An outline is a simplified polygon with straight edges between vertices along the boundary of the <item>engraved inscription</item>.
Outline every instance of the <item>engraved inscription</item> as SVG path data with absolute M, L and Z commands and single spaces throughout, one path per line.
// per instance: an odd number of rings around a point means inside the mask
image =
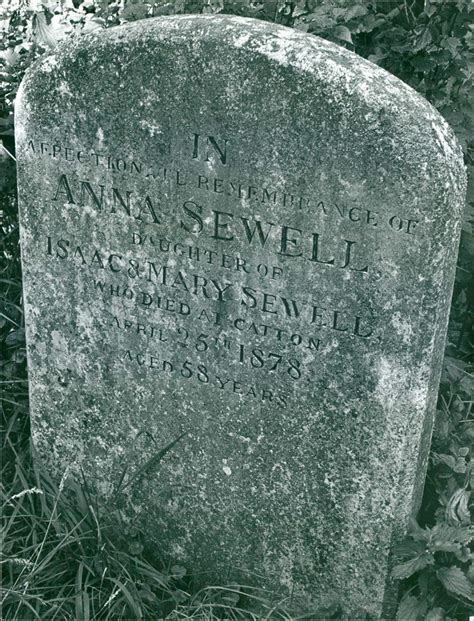
M 132 158 L 117 158 L 45 143 L 29 145 L 34 154 L 81 164 L 81 169 L 59 172 L 50 201 L 67 218 L 93 218 L 92 230 L 103 235 L 103 243 L 76 233 L 47 234 L 43 246 L 49 259 L 67 264 L 71 270 L 84 272 L 90 298 L 97 300 L 97 316 L 103 330 L 129 337 L 138 336 L 140 344 L 116 350 L 116 359 L 171 379 L 183 380 L 286 407 L 300 384 L 318 379 L 318 355 L 347 346 L 369 348 L 380 339 L 377 312 L 362 300 L 355 302 L 342 287 L 338 297 L 312 292 L 289 293 L 285 284 L 290 279 L 293 267 L 303 262 L 309 270 L 323 278 L 345 272 L 359 279 L 378 278 L 377 230 L 410 236 L 420 234 L 419 220 L 396 214 L 385 215 L 362 206 L 314 201 L 288 192 L 212 176 L 197 171 L 162 168 L 160 174 L 145 174 L 146 185 L 131 183 L 131 174 L 143 174 L 143 166 Z M 193 133 L 187 156 L 193 164 L 228 165 L 229 139 Z M 295 215 L 303 208 L 314 214 L 314 227 L 308 230 Z M 266 218 L 267 205 L 284 207 L 281 217 Z M 371 232 L 362 243 L 349 227 L 363 227 Z M 110 171 L 104 178 L 90 177 L 90 168 L 103 167 Z M 326 229 L 327 220 L 345 225 L 339 231 Z M 120 233 L 121 242 L 106 233 L 110 228 Z M 126 222 L 135 224 L 130 231 Z
M 222 165 L 225 165 L 227 161 L 227 147 L 228 139 L 223 139 L 220 145 L 214 136 L 208 136 L 204 138 L 195 132 L 193 139 L 193 150 L 192 159 L 200 159 L 203 149 L 201 145 L 202 141 L 206 143 L 205 154 L 204 160 L 208 162 L 210 161 L 215 162 L 215 155 L 217 155 Z M 212 153 L 210 150 L 212 147 Z

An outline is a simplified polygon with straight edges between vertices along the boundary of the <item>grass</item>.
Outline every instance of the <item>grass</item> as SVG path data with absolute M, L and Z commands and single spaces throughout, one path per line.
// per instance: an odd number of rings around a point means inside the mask
M 180 619 L 296 619 L 281 606 L 274 604 L 258 590 L 235 585 L 205 588 L 193 593 L 191 577 L 187 577 L 184 567 L 153 563 L 131 531 L 118 538 L 112 525 L 100 523 L 92 501 L 84 487 L 70 480 L 66 471 L 57 486 L 34 458 L 33 449 L 26 446 L 19 448 L 11 430 L 6 432 L 6 449 L 13 459 L 4 463 L 4 473 L 10 482 L 7 492 L 2 491 L 3 520 L 3 578 L 2 600 L 3 618 L 14 620 L 101 620 Z
M 281 605 L 257 589 L 235 585 L 194 589 L 192 576 L 187 576 L 184 567 L 162 562 L 145 550 L 135 532 L 129 530 L 118 536 L 114 522 L 102 523 L 86 488 L 70 479 L 66 471 L 58 485 L 54 482 L 36 458 L 30 442 L 26 407 L 8 397 L 7 402 L 14 413 L 9 416 L 3 439 L 2 486 L 1 494 L 2 518 L 2 563 L 3 576 L 1 594 L 2 618 L 14 621 L 39 620 L 46 621 L 120 621 L 165 619 L 172 621 L 183 619 L 207 620 L 228 619 L 248 619 L 252 620 L 305 618 L 292 615 Z M 24 380 L 17 380 L 15 394 L 23 396 Z

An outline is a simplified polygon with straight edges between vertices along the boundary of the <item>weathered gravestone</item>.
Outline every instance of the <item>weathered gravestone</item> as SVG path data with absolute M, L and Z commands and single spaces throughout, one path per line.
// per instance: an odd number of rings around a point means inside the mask
M 24 283 L 33 433 L 41 457 L 58 478 L 69 466 L 78 477 L 81 467 L 105 508 L 113 506 L 118 480 L 126 517 L 159 543 L 160 550 L 209 580 L 261 584 L 316 606 L 335 599 L 351 614 L 382 615 L 391 546 L 402 534 L 421 493 L 453 280 L 463 198 L 464 174 L 460 149 L 447 125 L 428 103 L 397 79 L 345 49 L 303 33 L 246 18 L 190 16 L 149 20 L 78 38 L 34 66 L 23 82 L 16 112 Z M 145 463 L 179 437 L 171 451 L 134 477 Z

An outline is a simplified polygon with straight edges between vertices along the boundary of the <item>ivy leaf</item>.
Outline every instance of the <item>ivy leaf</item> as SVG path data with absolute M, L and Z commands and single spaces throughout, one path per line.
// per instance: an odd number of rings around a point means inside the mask
M 156 2 L 153 6 L 153 16 L 157 16 L 170 15 L 181 13 L 184 11 L 184 2 L 182 6 L 176 6 L 181 3 L 169 2 L 165 2 L 165 3 L 157 5 L 156 6 Z
M 429 565 L 434 563 L 434 557 L 430 552 L 426 552 L 418 556 L 405 562 L 395 565 L 392 571 L 392 574 L 395 579 L 404 579 L 409 577 Z
M 474 590 L 473 586 L 469 581 L 467 577 L 459 567 L 455 566 L 452 566 L 448 568 L 441 568 L 436 572 L 438 578 L 446 589 L 449 592 L 467 599 L 474 602 Z
M 381 64 L 382 61 L 386 59 L 387 55 L 387 51 L 383 49 L 380 47 L 376 47 L 373 54 L 368 55 L 368 60 L 376 64 Z
M 397 610 L 395 621 L 417 621 L 423 617 L 426 611 L 427 606 L 426 601 L 420 601 L 417 597 L 407 594 L 402 599 Z

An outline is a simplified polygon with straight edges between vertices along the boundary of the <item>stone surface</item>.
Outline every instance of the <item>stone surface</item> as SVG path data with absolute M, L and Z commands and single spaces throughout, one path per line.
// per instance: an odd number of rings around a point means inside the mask
M 429 104 L 394 77 L 344 49 L 309 35 L 245 18 L 188 16 L 149 20 L 78 38 L 32 67 L 22 84 L 16 112 L 24 283 L 33 434 L 40 455 L 55 475 L 83 470 L 105 508 L 110 508 L 121 473 L 127 469 L 119 493 L 127 518 L 156 540 L 162 551 L 206 580 L 249 582 L 300 598 L 305 605 L 338 601 L 350 615 L 366 613 L 377 619 L 390 605 L 387 584 L 390 546 L 401 536 L 421 494 L 450 301 L 463 200 L 464 175 L 461 152 L 449 128 Z M 179 438 L 166 455 L 133 477 L 157 452 Z

